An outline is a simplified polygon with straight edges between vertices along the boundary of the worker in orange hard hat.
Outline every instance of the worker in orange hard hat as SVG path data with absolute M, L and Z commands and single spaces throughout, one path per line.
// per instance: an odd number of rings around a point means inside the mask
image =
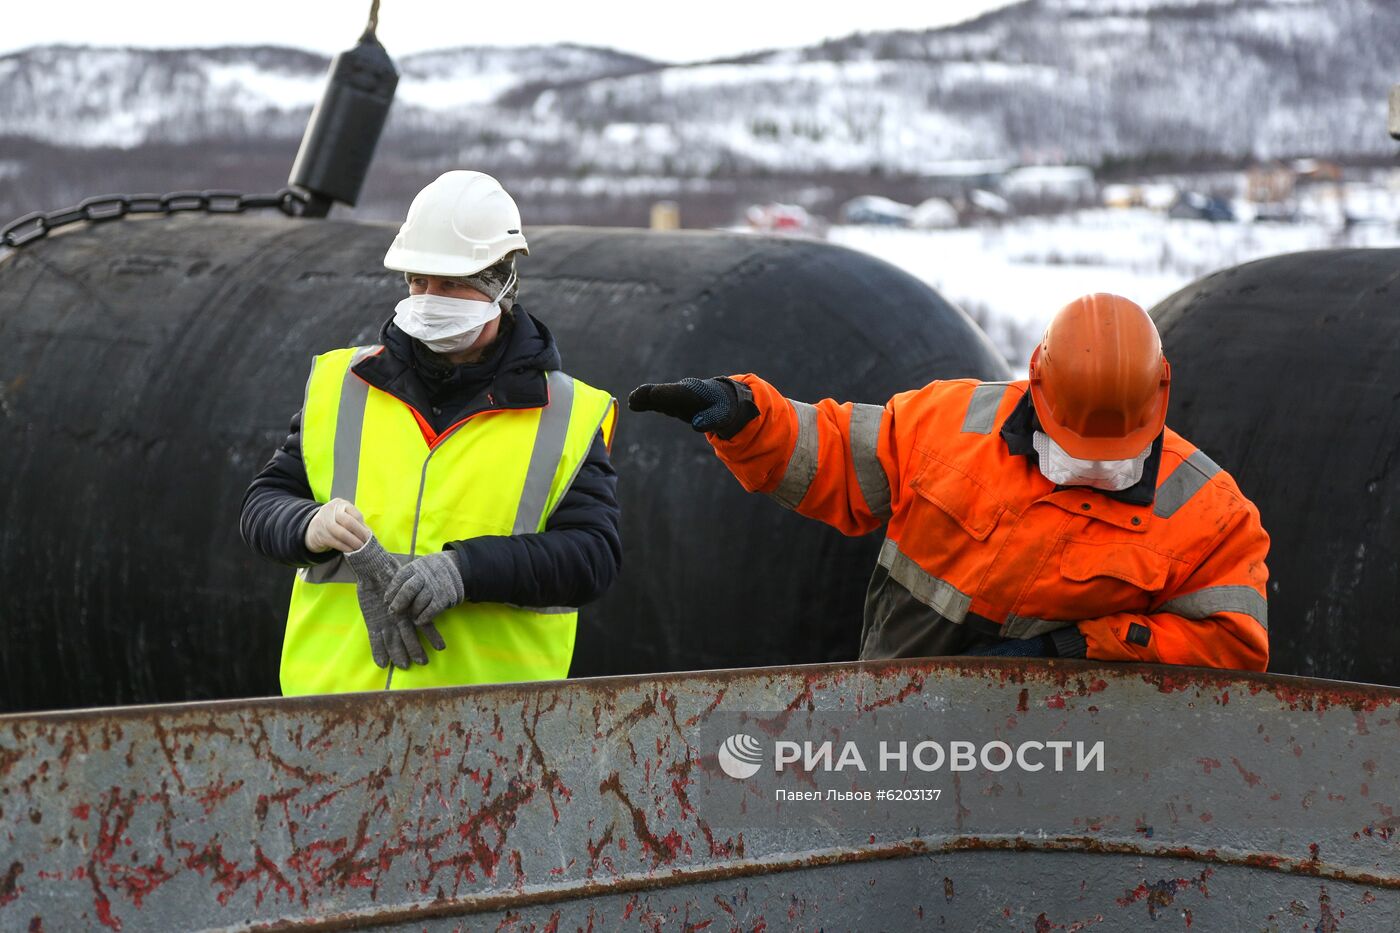
M 1124 297 L 1092 293 L 1059 310 L 1031 358 L 1029 379 L 1007 383 L 947 379 L 897 395 L 884 405 L 794 402 L 754 375 L 639 386 L 628 401 L 634 411 L 652 410 L 682 418 L 707 435 L 717 454 L 748 491 L 765 492 L 782 505 L 856 536 L 887 524 L 886 537 L 867 595 L 861 659 L 938 655 L 1062 656 L 1264 670 L 1268 657 L 1265 559 L 1269 542 L 1256 510 L 1228 473 L 1165 424 L 1171 376 L 1154 323 L 1142 308 Z

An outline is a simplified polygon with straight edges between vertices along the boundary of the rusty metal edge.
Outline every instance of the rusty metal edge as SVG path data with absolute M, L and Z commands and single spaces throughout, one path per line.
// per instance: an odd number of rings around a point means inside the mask
M 1021 659 L 929 657 L 925 658 L 653 673 L 559 680 L 487 684 L 470 686 L 287 697 L 256 697 L 182 703 L 25 712 L 0 714 L 0 728 L 39 717 L 52 724 L 73 723 L 109 718 L 115 712 L 132 718 L 200 712 L 221 712 L 275 704 L 281 710 L 322 710 L 342 715 L 348 698 L 371 696 L 403 703 L 456 695 L 513 696 L 523 699 L 535 696 L 542 690 L 577 686 L 606 693 L 653 681 L 729 680 L 745 677 L 788 676 L 845 678 L 860 673 L 885 674 L 950 672 L 961 676 L 981 671 L 1019 684 L 1029 672 L 1047 672 L 1062 686 L 1091 673 L 1119 679 L 1132 675 L 1166 693 L 1198 688 L 1244 687 L 1255 692 L 1268 692 L 1287 705 L 1319 710 L 1338 705 L 1360 711 L 1400 702 L 1400 687 L 1254 672 L 1162 665 L 1114 663 L 1060 659 L 1031 660 Z
M 1311 877 L 1389 890 L 1400 890 L 1400 876 L 1382 876 L 1334 865 L 1318 859 L 1300 860 L 1278 855 L 1189 846 L 1154 847 L 1104 841 L 1082 835 L 1045 838 L 964 836 L 933 845 L 918 838 L 869 847 L 817 851 L 801 857 L 739 861 L 698 869 L 678 869 L 664 874 L 626 875 L 609 882 L 585 882 L 498 894 L 432 901 L 419 906 L 374 909 L 303 920 L 287 920 L 220 928 L 231 933 L 280 933 L 284 931 L 337 931 L 521 909 L 559 903 L 827 867 L 968 852 L 1001 851 L 1123 855 L 1160 859 L 1177 859 Z

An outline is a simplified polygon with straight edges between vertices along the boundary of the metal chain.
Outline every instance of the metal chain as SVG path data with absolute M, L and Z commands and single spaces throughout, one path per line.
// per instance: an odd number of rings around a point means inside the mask
M 240 214 L 249 210 L 275 208 L 289 216 L 299 216 L 310 199 L 306 194 L 291 188 L 284 188 L 275 193 L 250 195 L 225 190 L 180 191 L 164 194 L 106 195 L 87 198 L 75 206 L 48 212 L 31 212 L 0 228 L 0 247 L 18 248 L 45 237 L 53 230 L 77 222 L 103 222 L 140 214 L 170 214 L 188 212 L 201 212 L 215 214 Z

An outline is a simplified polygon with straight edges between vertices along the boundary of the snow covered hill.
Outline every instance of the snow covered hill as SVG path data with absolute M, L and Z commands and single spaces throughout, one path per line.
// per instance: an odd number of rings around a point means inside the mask
M 579 173 L 601 165 L 614 173 L 709 174 L 731 170 L 919 172 L 942 160 L 980 158 L 1104 160 L 1167 154 L 1241 156 L 1385 154 L 1393 149 L 1384 132 L 1384 107 L 1400 44 L 1400 4 L 1390 0 L 1027 0 L 967 23 L 939 30 L 861 34 L 807 48 L 772 51 L 723 62 L 667 66 L 608 50 L 577 47 L 463 48 L 401 57 L 395 126 L 452 142 L 457 157 L 481 161 L 511 139 L 514 164 Z M 327 59 L 294 49 L 267 47 L 154 51 L 48 46 L 0 57 L 0 134 L 27 137 L 62 146 L 133 145 L 244 135 L 296 139 L 320 90 Z
M 48 45 L 0 57 L 0 134 L 28 137 L 63 146 L 130 146 L 242 134 L 300 138 L 310 108 L 322 93 L 329 58 L 291 48 L 270 46 L 161 50 Z M 425 111 L 471 119 L 465 108 L 479 107 L 520 88 L 627 73 L 657 67 L 645 59 L 608 50 L 564 45 L 510 49 L 458 49 L 407 56 L 396 63 L 402 75 L 395 103 L 398 111 Z

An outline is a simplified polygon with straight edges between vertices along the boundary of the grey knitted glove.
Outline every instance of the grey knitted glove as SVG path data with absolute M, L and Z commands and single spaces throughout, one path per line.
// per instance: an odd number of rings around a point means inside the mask
M 380 543 L 376 537 L 371 536 L 368 542 L 358 550 L 346 553 L 345 559 L 358 579 L 357 594 L 366 625 L 373 659 L 377 666 L 385 669 L 391 661 L 396 667 L 407 669 L 411 662 L 425 664 L 429 661 L 414 627 L 405 620 L 396 620 L 389 610 L 384 594 L 386 587 L 400 568 L 398 562 Z M 447 646 L 432 624 L 424 627 L 424 634 L 435 649 L 442 650 Z
M 385 590 L 385 597 L 396 621 L 407 619 L 419 627 L 430 627 L 435 617 L 443 611 L 461 603 L 464 598 L 464 586 L 455 555 L 450 551 L 441 551 L 412 561 L 397 571 Z

